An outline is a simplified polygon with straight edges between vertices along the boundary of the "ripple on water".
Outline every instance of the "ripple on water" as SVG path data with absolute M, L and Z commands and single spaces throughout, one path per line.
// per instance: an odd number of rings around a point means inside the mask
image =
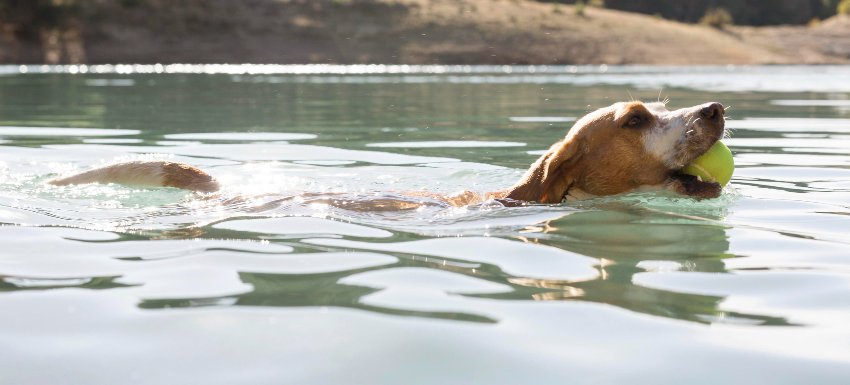
M 510 117 L 509 120 L 513 122 L 528 123 L 561 123 L 572 122 L 577 119 L 574 117 L 567 117 L 545 116 L 526 116 L 522 117 L 518 116 L 516 117 Z
M 723 307 L 730 312 L 752 312 L 777 315 L 786 314 L 790 308 L 794 316 L 787 321 L 798 324 L 845 325 L 850 321 L 850 316 L 840 310 L 850 307 L 850 297 L 846 296 L 850 282 L 850 277 L 818 272 L 804 271 L 738 271 L 733 274 L 718 274 L 690 272 L 641 273 L 634 276 L 634 282 L 638 285 L 671 291 L 728 298 Z M 797 288 L 792 295 L 782 289 L 789 286 Z
M 315 139 L 318 136 L 314 134 L 292 133 L 268 132 L 217 132 L 213 133 L 193 133 L 167 134 L 162 137 L 172 140 L 218 141 L 278 141 L 301 140 Z
M 422 142 L 401 142 L 371 143 L 365 145 L 368 147 L 393 148 L 452 148 L 507 147 L 521 147 L 527 144 L 520 142 L 490 141 L 424 141 Z
M 115 146 L 99 145 L 95 147 L 86 147 L 91 145 L 49 145 L 44 147 L 64 152 L 75 151 L 94 153 L 101 152 L 130 154 L 149 153 L 171 154 L 192 157 L 199 159 L 224 159 L 242 162 L 279 161 L 347 160 L 375 164 L 398 165 L 409 165 L 425 163 L 446 162 L 457 161 L 451 158 L 416 156 L 383 152 L 352 150 L 321 146 L 289 144 L 284 142 L 266 142 L 249 144 L 218 144 L 158 146 Z
M 307 239 L 302 242 L 317 245 L 351 248 L 366 250 L 401 252 L 435 257 L 439 259 L 445 258 L 493 265 L 505 273 L 517 276 L 560 280 L 565 281 L 578 281 L 592 279 L 598 276 L 598 272 L 593 266 L 597 264 L 597 260 L 556 248 L 495 238 L 465 237 L 463 238 L 440 238 L 406 242 L 384 243 L 374 243 L 336 239 Z
M 319 218 L 305 217 L 289 217 L 285 218 L 251 219 L 226 221 L 212 226 L 216 228 L 247 232 L 281 235 L 307 235 L 330 234 L 342 236 L 381 238 L 389 237 L 393 234 L 387 231 L 365 226 Z
M 321 253 L 295 254 L 290 246 L 279 244 L 246 240 L 191 239 L 187 240 L 131 240 L 117 234 L 97 231 L 63 228 L 32 228 L 12 226 L 0 226 L 0 239 L 12 250 L 26 250 L 18 253 L 4 255 L 0 263 L 5 282 L 19 288 L 39 288 L 83 286 L 100 277 L 112 277 L 113 284 L 133 287 L 132 294 L 148 298 L 212 297 L 244 293 L 251 290 L 238 277 L 239 272 L 278 274 L 316 274 L 361 269 L 391 264 L 397 261 L 396 257 L 375 253 Z
M 47 127 L 0 126 L 0 136 L 27 137 L 79 137 L 102 136 L 116 136 L 137 135 L 142 132 L 138 130 L 118 129 L 88 128 Z
M 734 129 L 741 129 L 772 132 L 812 132 L 845 133 L 850 132 L 850 119 L 834 118 L 747 118 L 740 120 L 727 120 L 727 128 Z
M 424 312 L 449 312 L 464 313 L 470 311 L 469 301 L 457 295 L 464 295 L 504 293 L 514 291 L 510 286 L 471 277 L 466 275 L 433 269 L 419 268 L 391 268 L 354 274 L 341 279 L 338 283 L 367 286 L 381 289 L 377 292 L 363 297 L 361 301 L 365 304 L 387 308 Z

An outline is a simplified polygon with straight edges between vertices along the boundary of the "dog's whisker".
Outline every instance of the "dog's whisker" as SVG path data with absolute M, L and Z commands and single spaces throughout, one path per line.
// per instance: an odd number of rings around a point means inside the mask
M 702 118 L 699 117 L 694 118 L 693 117 L 691 122 L 690 120 L 686 126 L 690 127 L 694 125 Z

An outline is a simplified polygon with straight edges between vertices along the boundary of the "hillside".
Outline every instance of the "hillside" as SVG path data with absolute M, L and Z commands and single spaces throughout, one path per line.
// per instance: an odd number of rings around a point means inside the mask
M 151 0 L 133 6 L 111 4 L 101 9 L 95 18 L 66 23 L 66 29 L 45 31 L 41 36 L 46 46 L 5 33 L 0 51 L 0 63 L 37 63 L 47 61 L 101 63 L 133 62 L 138 63 L 173 62 L 216 63 L 359 63 L 550 64 L 557 63 L 658 64 L 845 63 L 850 61 L 850 50 L 842 51 L 827 43 L 814 44 L 805 37 L 822 27 L 732 28 L 726 31 L 669 21 L 656 17 L 588 7 L 584 16 L 577 15 L 573 7 L 518 0 L 315 0 L 190 0 L 178 2 Z M 850 32 L 834 28 L 838 33 L 823 33 L 819 39 L 850 42 Z M 807 47 L 805 56 L 798 55 L 799 47 L 782 44 L 787 38 Z

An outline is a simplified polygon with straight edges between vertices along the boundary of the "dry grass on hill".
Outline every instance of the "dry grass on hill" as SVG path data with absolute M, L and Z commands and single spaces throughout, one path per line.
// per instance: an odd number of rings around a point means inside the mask
M 701 26 L 684 24 L 649 16 L 587 7 L 584 17 L 577 15 L 573 7 L 518 0 L 190 0 L 180 2 L 151 0 L 135 8 L 109 7 L 98 23 L 87 25 L 83 34 L 84 61 L 92 63 L 114 62 L 347 63 L 549 64 L 553 63 L 664 64 L 788 63 L 805 62 L 815 63 L 848 62 L 850 50 L 835 49 L 836 43 L 813 45 L 804 37 L 823 28 L 787 27 L 781 29 L 733 28 L 723 31 Z M 37 46 L 13 41 L 4 52 L 0 47 L 0 62 L 39 62 L 45 57 Z M 807 47 L 803 59 L 799 55 L 800 50 L 782 43 L 795 39 Z M 850 31 L 835 33 L 830 41 L 850 41 Z M 69 61 L 68 56 L 60 53 L 61 61 Z

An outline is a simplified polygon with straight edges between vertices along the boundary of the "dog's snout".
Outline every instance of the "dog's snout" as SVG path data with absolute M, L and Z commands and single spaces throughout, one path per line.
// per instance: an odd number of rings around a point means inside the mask
M 700 116 L 705 119 L 712 121 L 717 121 L 722 120 L 725 112 L 723 105 L 717 102 L 713 102 L 704 107 L 700 111 Z

